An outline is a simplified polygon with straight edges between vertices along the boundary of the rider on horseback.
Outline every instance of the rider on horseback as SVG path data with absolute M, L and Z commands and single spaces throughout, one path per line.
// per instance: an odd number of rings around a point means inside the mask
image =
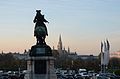
M 43 17 L 45 16 L 41 14 L 41 10 L 36 10 L 36 12 L 37 12 L 35 17 L 33 21 L 35 24 L 36 22 L 34 32 L 34 36 L 36 36 L 37 40 L 37 44 L 45 44 L 45 40 L 46 34 L 48 37 L 48 34 L 46 26 L 44 23 L 45 22 L 50 23 Z

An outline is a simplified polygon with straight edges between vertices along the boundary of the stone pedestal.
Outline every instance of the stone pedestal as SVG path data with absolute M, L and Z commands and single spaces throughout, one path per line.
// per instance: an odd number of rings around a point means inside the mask
M 34 45 L 36 46 L 32 46 L 30 53 L 30 55 L 27 59 L 27 70 L 28 72 L 25 77 L 27 79 L 57 79 L 57 77 L 55 73 L 54 65 L 54 61 L 55 59 L 52 55 L 50 47 L 46 45 L 45 46 L 41 45 Z

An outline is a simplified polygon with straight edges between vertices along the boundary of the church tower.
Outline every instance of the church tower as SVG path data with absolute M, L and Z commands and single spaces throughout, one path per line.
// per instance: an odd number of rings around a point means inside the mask
M 70 54 L 70 48 L 68 46 L 68 54 Z
M 58 47 L 57 45 L 59 54 L 60 56 L 62 53 L 62 44 L 61 35 L 59 36 Z

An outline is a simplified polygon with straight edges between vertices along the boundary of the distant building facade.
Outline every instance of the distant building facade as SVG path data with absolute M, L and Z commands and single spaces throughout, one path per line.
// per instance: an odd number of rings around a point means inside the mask
M 57 47 L 57 51 L 56 48 L 55 50 L 53 46 L 53 54 L 56 58 L 56 56 L 59 57 L 63 57 L 61 58 L 66 57 L 68 57 L 74 60 L 79 59 L 85 60 L 94 59 L 98 59 L 98 56 L 90 55 L 79 55 L 75 52 L 71 52 L 69 46 L 67 50 L 66 51 L 65 46 L 63 49 L 63 45 L 61 35 L 60 34 Z
M 94 60 L 100 58 L 98 56 L 90 55 L 80 55 L 77 57 L 83 60 Z
M 28 57 L 29 53 L 30 52 L 25 50 L 23 54 L 19 53 L 13 53 L 13 56 L 17 59 L 24 60 Z
M 113 57 L 120 58 L 120 51 L 116 51 L 118 52 L 111 53 L 110 56 L 111 57 Z
M 66 51 L 65 46 L 63 49 L 63 45 L 61 35 L 59 37 L 57 48 L 56 50 L 53 45 L 52 52 L 54 57 L 57 58 L 57 57 L 65 59 L 63 58 L 67 57 L 74 60 L 78 59 L 87 60 L 98 59 L 99 57 L 98 56 L 90 55 L 78 55 L 77 52 L 71 52 L 69 46 L 67 50 Z M 29 51 L 30 50 L 26 51 L 26 49 L 23 54 L 19 53 L 14 53 L 14 57 L 20 59 L 24 59 L 28 57 Z

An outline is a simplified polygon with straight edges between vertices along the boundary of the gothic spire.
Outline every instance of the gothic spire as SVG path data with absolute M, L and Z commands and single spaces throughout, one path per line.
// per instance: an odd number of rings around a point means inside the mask
M 62 50 L 62 44 L 61 35 L 60 33 L 58 45 L 58 49 Z
M 70 48 L 68 46 L 68 53 L 70 53 Z

